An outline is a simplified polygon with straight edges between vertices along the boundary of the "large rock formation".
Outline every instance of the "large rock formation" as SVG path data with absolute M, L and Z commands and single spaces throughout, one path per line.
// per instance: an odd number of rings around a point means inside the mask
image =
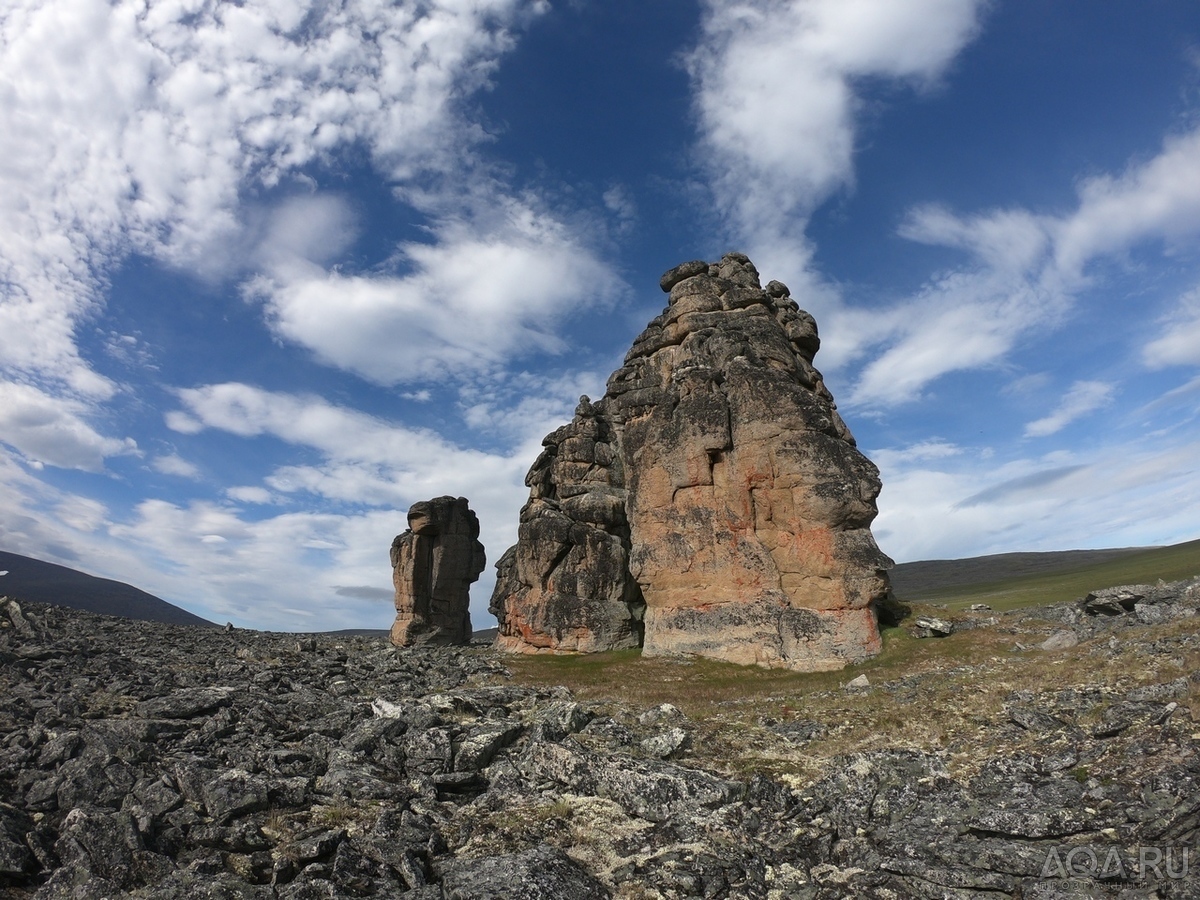
M 869 530 L 880 485 L 877 468 L 859 452 L 812 360 L 820 345 L 815 322 L 776 280 L 761 288 L 757 271 L 743 254 L 730 253 L 713 265 L 698 260 L 671 269 L 660 281 L 670 304 L 639 336 L 597 404 L 583 398 L 572 422 L 545 438 L 543 452 L 526 477 L 531 497 L 522 511 L 518 543 L 501 558 L 491 609 L 500 621 L 499 646 L 522 651 L 603 650 L 642 644 L 647 654 L 695 654 L 742 663 L 810 670 L 836 668 L 879 652 L 880 644 L 874 604 L 887 594 L 889 559 L 879 551 Z
M 420 644 L 461 644 L 469 642 L 472 632 L 469 611 L 469 588 L 478 578 L 486 563 L 484 548 L 478 539 L 480 529 L 476 515 L 469 507 L 466 499 L 444 496 L 414 504 L 408 512 L 409 529 L 395 538 L 390 551 L 397 615 L 391 630 L 391 642 L 399 647 Z

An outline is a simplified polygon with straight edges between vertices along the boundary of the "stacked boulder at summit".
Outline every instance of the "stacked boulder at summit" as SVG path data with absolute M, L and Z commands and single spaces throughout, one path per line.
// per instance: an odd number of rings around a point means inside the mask
M 478 520 L 465 498 L 444 496 L 414 504 L 408 512 L 409 529 L 395 538 L 390 551 L 397 615 L 391 630 L 391 642 L 397 646 L 428 644 L 464 644 L 470 642 L 472 631 L 469 610 L 469 588 L 478 578 L 486 563 L 484 548 L 478 539 L 480 531 Z
M 549 435 L 526 480 L 531 494 L 521 513 L 518 542 L 501 557 L 491 609 L 499 621 L 498 647 L 521 652 L 597 651 L 642 645 L 646 655 L 697 655 L 740 663 L 808 670 L 833 669 L 875 655 L 881 648 L 875 605 L 887 596 L 890 559 L 879 550 L 870 531 L 881 486 L 877 469 L 858 449 L 812 359 L 820 346 L 815 323 L 777 280 L 762 288 L 756 268 L 743 254 L 729 253 L 716 263 L 688 262 L 668 271 L 660 282 L 670 304 L 638 337 L 598 403 L 582 398 L 573 421 Z

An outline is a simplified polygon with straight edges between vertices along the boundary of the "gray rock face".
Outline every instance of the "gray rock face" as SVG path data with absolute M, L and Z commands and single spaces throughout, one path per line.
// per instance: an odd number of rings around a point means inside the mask
M 479 524 L 466 499 L 445 496 L 413 504 L 408 513 L 409 529 L 394 539 L 390 551 L 397 615 L 391 631 L 391 641 L 398 646 L 463 644 L 469 642 L 472 632 L 469 611 L 469 588 L 478 578 L 486 563 L 483 545 L 479 541 Z
M 875 605 L 887 596 L 889 559 L 879 551 L 869 529 L 880 487 L 877 468 L 859 452 L 812 360 L 820 345 L 815 322 L 776 280 L 762 288 L 757 271 L 744 254 L 730 253 L 714 264 L 692 261 L 671 269 L 660 281 L 670 304 L 638 337 L 598 403 L 583 397 L 572 422 L 549 435 L 526 480 L 531 495 L 521 514 L 518 543 L 501 557 L 491 610 L 500 621 L 498 647 L 523 652 L 594 651 L 637 646 L 649 655 L 701 655 L 734 662 L 808 670 L 831 669 L 871 656 L 881 649 Z

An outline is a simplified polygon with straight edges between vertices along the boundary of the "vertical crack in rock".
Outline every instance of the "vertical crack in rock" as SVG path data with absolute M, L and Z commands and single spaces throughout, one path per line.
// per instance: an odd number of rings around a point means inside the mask
M 521 513 L 518 543 L 501 557 L 491 609 L 500 622 L 498 646 L 522 652 L 595 651 L 642 645 L 647 655 L 703 655 L 733 662 L 811 670 L 839 668 L 880 650 L 875 604 L 887 594 L 890 560 L 878 549 L 869 528 L 881 486 L 877 469 L 858 449 L 813 361 L 820 344 L 815 321 L 777 280 L 761 288 L 758 272 L 745 255 L 731 252 L 714 265 L 695 260 L 668 271 L 659 284 L 671 295 L 666 309 L 639 335 L 598 403 L 583 397 L 572 422 L 550 434 L 526 479 L 531 496 Z
M 469 588 L 478 578 L 486 563 L 484 548 L 478 539 L 480 531 L 478 520 L 465 498 L 444 496 L 414 504 L 408 512 L 409 529 L 394 539 L 390 554 L 395 590 L 396 619 L 391 630 L 391 642 L 399 647 L 420 644 L 464 644 L 470 641 L 472 632 L 469 611 Z

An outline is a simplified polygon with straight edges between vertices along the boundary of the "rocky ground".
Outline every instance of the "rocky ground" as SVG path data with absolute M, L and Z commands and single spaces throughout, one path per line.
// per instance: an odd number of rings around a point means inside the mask
M 878 664 L 820 677 L 626 658 L 604 671 L 620 673 L 619 688 L 596 683 L 550 658 L 502 658 L 486 647 L 395 651 L 380 638 L 282 635 L 149 624 L 32 603 L 0 602 L 0 896 L 51 898 L 247 897 L 580 898 L 931 898 L 1200 897 L 1196 840 L 1200 811 L 1200 582 L 1103 592 L 1087 601 L 1022 612 L 914 616 L 890 637 Z M 546 680 L 571 670 L 575 693 Z M 950 637 L 916 640 L 949 624 Z

